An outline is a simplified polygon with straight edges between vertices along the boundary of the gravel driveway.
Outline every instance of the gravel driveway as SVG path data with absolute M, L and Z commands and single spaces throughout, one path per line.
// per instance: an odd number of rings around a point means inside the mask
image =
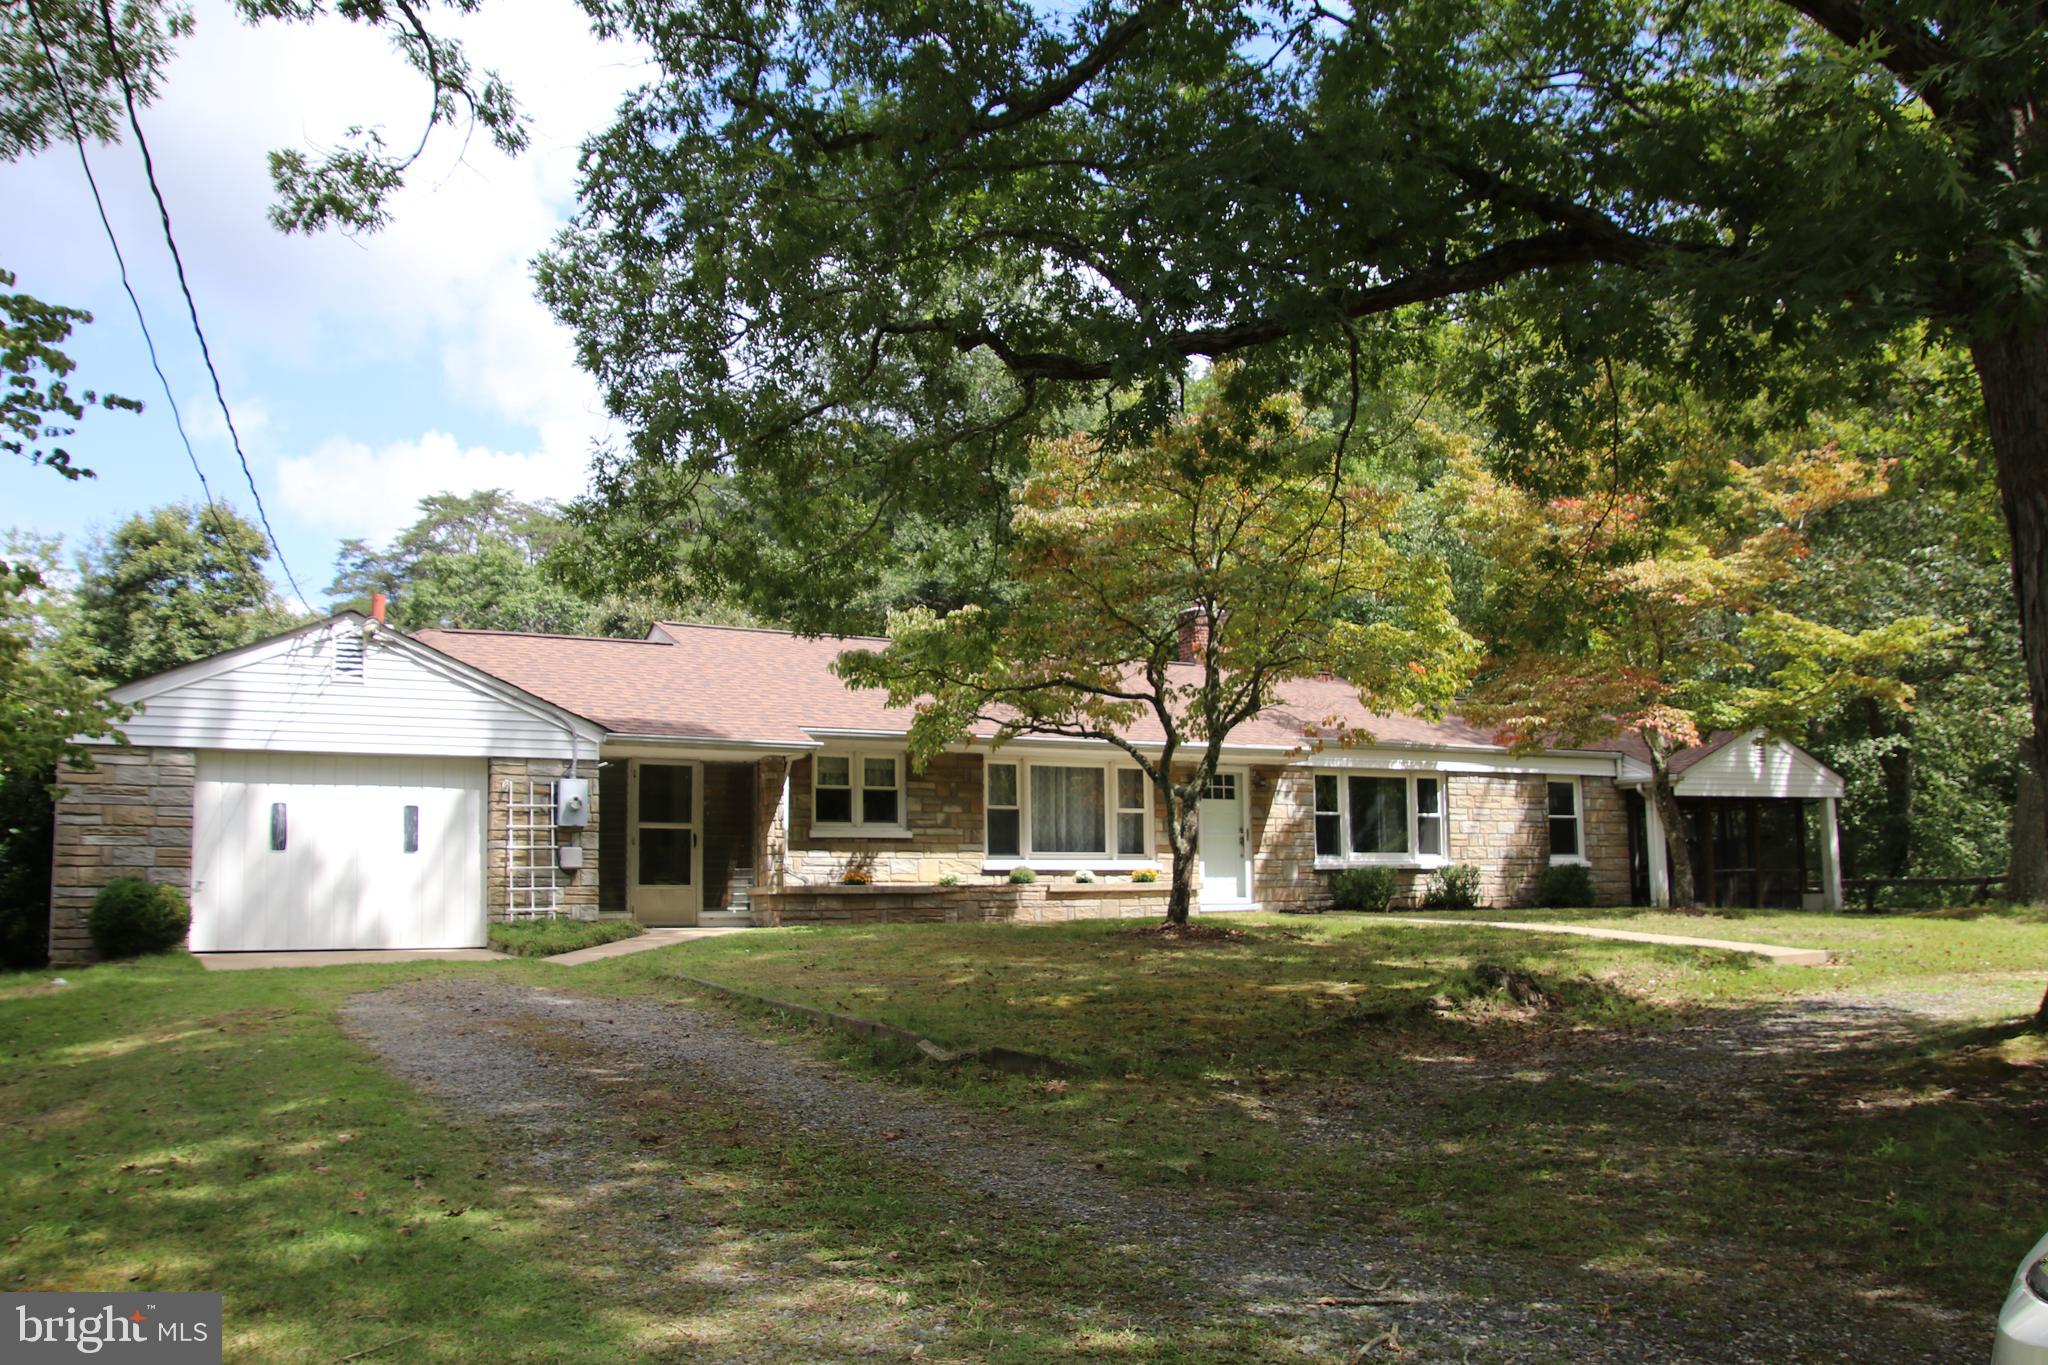
M 1286 1215 L 1249 1211 L 1220 1197 L 1136 1189 L 1002 1129 L 999 1119 L 971 1115 L 899 1088 L 843 1074 L 798 1043 L 763 1042 L 717 1012 L 660 1001 L 607 999 L 471 978 L 421 981 L 351 999 L 345 1025 L 391 1067 L 449 1109 L 490 1126 L 502 1153 L 577 1207 L 610 1199 L 648 1157 L 633 1146 L 630 1119 L 606 1122 L 622 1086 L 657 1083 L 678 1094 L 712 1096 L 836 1143 L 857 1144 L 910 1167 L 919 1184 L 953 1188 L 964 1201 L 992 1201 L 1023 1219 L 1073 1229 L 1204 1285 L 1200 1311 L 1255 1314 L 1309 1359 L 1376 1359 L 1398 1345 L 1408 1360 L 1757 1362 L 1866 1359 L 1876 1326 L 1866 1306 L 1817 1289 L 1808 1303 L 1758 1302 L 1734 1320 L 1716 1314 L 1688 1320 L 1629 1309 L 1627 1286 L 1583 1271 L 1550 1285 L 1492 1259 L 1424 1258 L 1404 1243 Z M 885 1294 L 842 1304 L 835 1335 L 751 1353 L 691 1342 L 696 1357 L 763 1359 L 914 1354 L 946 1326 L 908 1318 Z M 638 1180 L 633 1197 L 610 1210 L 610 1237 L 650 1268 L 686 1255 L 718 1282 L 717 1247 L 686 1231 L 676 1209 Z M 772 1251 L 731 1272 L 730 1294 L 781 1292 L 810 1272 L 797 1252 L 779 1258 Z M 1950 1324 L 1954 1346 L 1919 1358 L 1945 1361 L 1982 1346 L 1980 1324 Z M 1886 1359 L 1910 1360 L 1892 1340 Z

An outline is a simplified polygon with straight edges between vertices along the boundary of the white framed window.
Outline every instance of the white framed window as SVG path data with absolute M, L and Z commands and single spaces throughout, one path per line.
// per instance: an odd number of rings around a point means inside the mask
M 993 866 L 1028 864 L 1053 869 L 1148 860 L 1151 850 L 1151 784 L 1140 768 L 1111 761 L 1079 762 L 1062 759 L 990 760 L 984 764 L 986 861 Z
M 1318 866 L 1368 865 L 1439 866 L 1447 862 L 1448 812 L 1445 784 L 1439 775 L 1344 771 L 1313 773 L 1313 808 L 1315 855 Z
M 1145 775 L 1137 768 L 1120 768 L 1115 771 L 1116 797 L 1117 857 L 1144 857 L 1149 850 L 1149 813 Z
M 986 854 L 992 858 L 1018 858 L 1022 851 L 1022 828 L 1019 795 L 1018 765 L 1014 763 L 990 763 L 985 765 L 986 797 Z
M 1583 843 L 1581 794 L 1580 783 L 1575 777 L 1547 782 L 1547 811 L 1550 862 L 1555 863 L 1582 863 L 1586 861 Z
M 855 751 L 816 754 L 812 760 L 812 834 L 858 837 L 909 837 L 905 817 L 904 756 L 898 751 Z

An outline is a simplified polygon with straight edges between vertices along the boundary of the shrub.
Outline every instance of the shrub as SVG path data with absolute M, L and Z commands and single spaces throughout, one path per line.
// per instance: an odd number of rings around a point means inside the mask
M 644 931 L 630 920 L 582 920 L 559 914 L 555 917 L 513 922 L 492 922 L 487 928 L 487 942 L 492 949 L 519 957 L 542 958 L 638 936 Z
M 182 894 L 174 888 L 127 876 L 110 883 L 97 894 L 87 918 L 87 928 L 102 958 L 115 959 L 168 951 L 184 943 L 190 922 L 190 911 Z
M 1459 863 L 1442 868 L 1433 873 L 1426 884 L 1422 898 L 1422 907 L 1429 909 L 1465 910 L 1475 908 L 1478 904 L 1481 873 L 1474 865 Z
M 1011 870 L 1008 879 L 1012 885 L 1021 885 L 1034 883 L 1037 879 L 1037 874 L 1030 868 L 1021 866 Z
M 1536 904 L 1546 908 L 1568 908 L 1589 907 L 1595 905 L 1595 890 L 1590 869 L 1583 864 L 1565 863 L 1548 866 L 1539 875 L 1536 885 Z
M 955 887 L 961 884 L 961 878 L 958 873 L 948 872 L 937 877 L 936 884 L 940 887 Z
M 1334 873 L 1330 879 L 1330 888 L 1337 909 L 1350 911 L 1384 912 L 1389 908 L 1396 892 L 1396 879 L 1392 870 L 1383 866 L 1347 869 Z
M 842 876 L 842 884 L 850 886 L 865 886 L 872 884 L 872 874 L 866 868 L 856 867 L 849 867 Z
M 1090 870 L 1085 868 L 1076 871 L 1073 880 L 1078 884 L 1093 884 L 1096 880 L 1096 875 Z
M 1158 869 L 1149 867 L 1142 867 L 1132 871 L 1131 878 L 1132 883 L 1148 884 L 1158 882 L 1160 878 L 1160 873 Z

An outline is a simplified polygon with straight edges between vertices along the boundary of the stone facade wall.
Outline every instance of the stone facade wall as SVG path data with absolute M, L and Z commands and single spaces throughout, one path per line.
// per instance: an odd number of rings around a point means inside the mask
M 1045 900 L 1045 887 L 990 883 L 941 888 L 915 884 L 856 886 L 833 885 L 791 886 L 776 892 L 756 892 L 753 899 L 755 925 L 998 922 L 1019 918 L 1020 906 Z
M 516 800 L 525 801 L 528 781 L 549 783 L 570 773 L 568 760 L 494 758 L 488 763 L 486 901 L 490 920 L 507 920 L 510 911 L 509 818 L 507 783 L 512 783 Z M 579 764 L 576 775 L 590 779 L 590 819 L 582 829 L 558 828 L 553 831 L 556 846 L 574 844 L 583 848 L 583 866 L 580 871 L 556 870 L 557 912 L 593 919 L 600 913 L 600 843 L 604 811 L 597 765 Z
M 1537 878 L 1548 865 L 1547 777 L 1538 775 L 1453 774 L 1445 775 L 1449 818 L 1447 851 L 1451 861 L 1474 864 L 1481 871 L 1481 905 L 1495 907 L 1527 906 L 1534 903 Z M 1330 874 L 1314 867 L 1313 772 L 1299 768 L 1254 769 L 1249 814 L 1254 852 L 1254 894 L 1261 909 L 1328 909 Z M 1581 777 L 1582 839 L 1601 905 L 1625 905 L 1630 899 L 1628 831 L 1623 794 L 1609 778 Z M 1417 906 L 1430 873 L 1420 869 L 1396 869 L 1397 906 Z M 1267 777 L 1263 791 L 1256 777 Z
M 790 764 L 789 824 L 782 877 L 784 885 L 838 884 L 851 867 L 866 869 L 876 882 L 930 883 L 949 873 L 966 879 L 980 875 L 985 849 L 982 758 L 975 754 L 943 754 L 934 758 L 922 773 L 906 773 L 903 800 L 909 839 L 818 837 L 811 832 L 812 797 L 811 758 L 803 756 Z M 774 784 L 779 801 L 780 781 Z
M 1167 889 L 1162 884 L 1145 888 L 1042 882 L 1020 885 L 1003 882 L 968 883 L 944 888 L 916 884 L 791 886 L 779 892 L 755 895 L 756 925 L 986 922 L 1047 923 L 1106 918 L 1156 918 L 1164 915 Z
M 53 966 L 94 961 L 97 955 L 86 929 L 86 916 L 98 891 L 113 880 L 131 876 L 175 887 L 190 897 L 196 754 L 182 749 L 106 746 L 93 749 L 94 768 L 84 773 L 59 768 L 60 796 L 56 807 L 49 948 Z

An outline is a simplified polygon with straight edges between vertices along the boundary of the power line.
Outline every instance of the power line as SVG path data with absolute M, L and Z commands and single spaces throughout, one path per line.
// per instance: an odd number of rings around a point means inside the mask
M 174 263 L 178 284 L 221 412 L 256 509 L 259 520 L 280 567 L 303 608 L 311 605 L 291 570 L 270 521 L 241 442 L 200 319 L 172 227 L 169 211 L 155 174 L 153 158 L 139 122 L 134 91 L 118 48 L 110 0 L 100 0 L 99 7 L 108 53 L 123 94 L 128 120 L 142 156 L 146 178 L 160 215 L 164 237 Z
M 72 138 L 107 241 L 117 262 L 120 283 L 132 307 L 146 347 L 151 366 L 159 380 L 178 435 L 201 486 L 208 511 L 212 514 L 217 528 L 225 524 L 186 429 L 172 387 L 162 367 L 142 306 L 131 284 L 127 266 L 87 155 L 83 133 L 69 90 L 57 66 L 35 0 L 28 0 L 28 12 L 43 56 L 64 107 Z

